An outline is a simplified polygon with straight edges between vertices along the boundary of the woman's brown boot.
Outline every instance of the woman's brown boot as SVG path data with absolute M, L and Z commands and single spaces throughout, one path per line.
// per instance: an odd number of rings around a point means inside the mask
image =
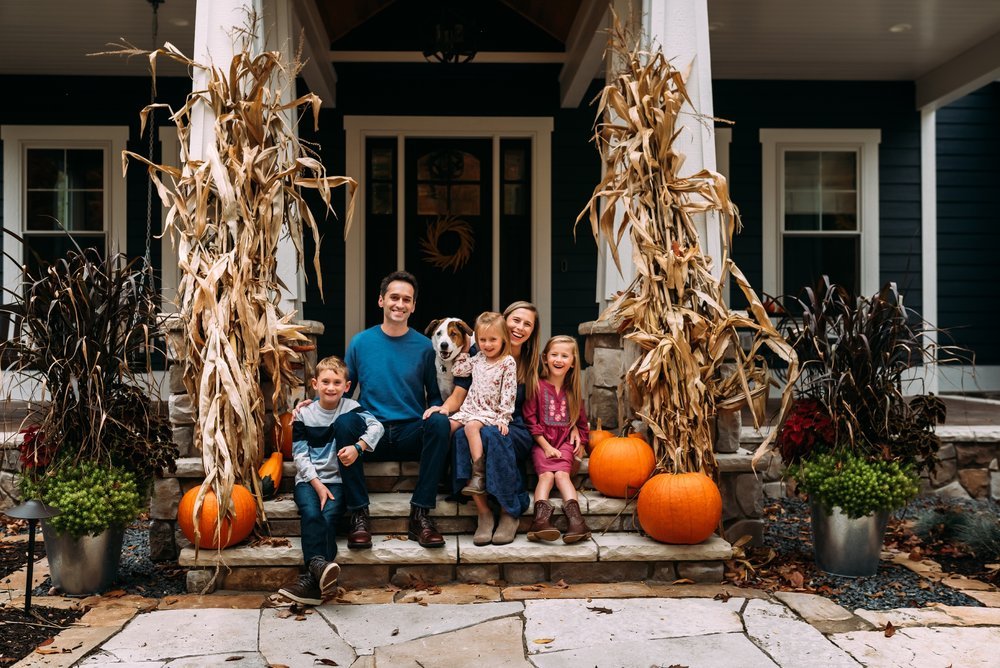
M 491 543 L 495 526 L 495 521 L 494 516 L 491 510 L 486 510 L 478 514 L 478 519 L 477 528 L 473 538 L 474 545 L 479 546 L 487 545 Z
M 563 536 L 563 542 L 568 544 L 577 542 L 584 539 L 590 538 L 591 533 L 584 520 L 577 500 L 564 501 L 563 507 L 564 513 L 568 521 L 568 527 L 566 532 Z
M 515 538 L 519 523 L 518 519 L 510 515 L 505 511 L 501 511 L 499 522 L 494 533 L 491 541 L 493 545 L 503 545 L 511 543 Z
M 472 461 L 472 472 L 467 484 L 461 491 L 464 495 L 482 495 L 486 493 L 485 484 L 485 461 L 484 457 L 480 457 Z
M 553 513 L 553 506 L 546 500 L 537 500 L 535 503 L 533 522 L 529 529 L 527 536 L 528 540 L 536 542 L 541 541 L 555 541 L 559 539 L 561 535 L 559 529 L 552 525 L 550 521 Z

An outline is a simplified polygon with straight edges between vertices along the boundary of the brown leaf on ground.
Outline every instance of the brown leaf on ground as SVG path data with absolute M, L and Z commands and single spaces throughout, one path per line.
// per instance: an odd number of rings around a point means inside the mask
M 728 591 L 724 590 L 723 592 L 716 594 L 713 598 L 713 600 L 718 600 L 724 603 L 728 601 L 732 596 Z
M 397 627 L 393 629 L 390 635 L 393 636 L 397 636 L 399 633 L 399 628 Z
M 884 628 L 884 633 L 885 637 L 890 638 L 895 634 L 896 629 L 891 622 L 887 622 Z
M 692 580 L 688 578 L 682 578 L 674 581 L 670 584 L 676 585 L 687 584 L 694 584 L 696 583 Z
M 122 597 L 126 595 L 126 591 L 122 589 L 117 589 L 115 590 L 109 591 L 101 595 L 105 598 L 118 598 Z
M 290 547 L 291 543 L 289 539 L 284 537 L 280 537 L 262 536 L 250 542 L 248 547 Z
M 520 587 L 520 590 L 525 591 L 530 591 L 534 592 L 541 591 L 542 587 L 538 585 L 531 585 L 525 586 Z
M 339 664 L 332 659 L 324 658 L 318 658 L 314 660 L 314 664 L 317 664 L 329 666 L 339 666 Z
M 243 656 L 239 656 L 233 655 L 233 656 L 226 657 L 225 662 L 229 662 L 240 661 L 244 659 L 244 657 Z
M 566 583 L 564 579 L 561 579 L 553 585 L 552 586 L 556 588 L 565 589 L 567 589 L 571 586 L 567 583 Z
M 533 643 L 538 644 L 549 644 L 553 642 L 554 642 L 555 638 L 539 638 L 533 640 Z
M 277 612 L 276 615 L 279 619 L 286 619 L 292 616 L 292 611 L 285 609 Z
M 595 612 L 599 614 L 613 614 L 613 610 L 609 608 L 601 606 L 594 606 L 592 607 L 588 606 L 588 610 Z

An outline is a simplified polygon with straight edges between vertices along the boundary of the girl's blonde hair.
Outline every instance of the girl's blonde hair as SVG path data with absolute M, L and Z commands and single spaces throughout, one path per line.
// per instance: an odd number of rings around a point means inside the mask
M 535 318 L 534 326 L 531 333 L 526 341 L 522 343 L 520 351 L 515 358 L 517 365 L 517 382 L 525 386 L 526 399 L 532 399 L 537 391 L 539 372 L 539 333 L 540 327 L 538 309 L 534 304 L 526 301 L 515 301 L 506 308 L 503 313 L 505 320 L 516 310 L 524 309 L 531 312 Z
M 511 341 L 509 331 L 504 316 L 497 312 L 484 312 L 477 317 L 474 327 L 477 339 L 481 330 L 495 327 L 500 334 L 503 342 L 503 346 L 501 350 L 500 357 L 511 354 Z
M 558 344 L 566 344 L 571 347 L 573 358 L 573 365 L 567 372 L 562 389 L 567 398 L 568 416 L 573 425 L 579 415 L 580 409 L 583 402 L 580 375 L 580 357 L 578 343 L 574 337 L 563 335 L 558 335 L 549 339 L 544 348 L 541 355 L 544 372 L 543 377 L 547 378 L 549 371 L 546 358 L 552 346 Z

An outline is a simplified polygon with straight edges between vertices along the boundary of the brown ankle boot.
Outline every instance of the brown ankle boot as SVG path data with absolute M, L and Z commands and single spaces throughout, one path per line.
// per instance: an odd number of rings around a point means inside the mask
M 491 543 L 493 534 L 495 527 L 495 521 L 493 513 L 490 509 L 478 514 L 477 528 L 473 538 L 473 544 L 477 546 L 483 546 Z
M 485 484 L 485 461 L 484 457 L 480 457 L 472 462 L 472 473 L 465 487 L 461 490 L 463 494 L 470 495 L 482 495 L 486 493 Z
M 577 499 L 564 502 L 563 507 L 564 513 L 568 521 L 568 527 L 566 532 L 563 536 L 563 542 L 568 544 L 577 542 L 591 537 L 591 533 L 584 520 Z
M 559 539 L 561 535 L 559 529 L 552 525 L 550 521 L 553 513 L 553 506 L 546 500 L 536 500 L 535 504 L 533 521 L 527 534 L 528 540 L 536 542 L 541 541 L 555 541 Z

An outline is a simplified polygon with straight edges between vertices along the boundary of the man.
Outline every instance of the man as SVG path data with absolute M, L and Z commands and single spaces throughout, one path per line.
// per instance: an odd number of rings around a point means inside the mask
M 445 542 L 428 514 L 435 506 L 438 484 L 446 466 L 450 432 L 448 418 L 436 412 L 425 420 L 421 418 L 427 407 L 439 405 L 441 401 L 435 373 L 433 348 L 429 339 L 408 326 L 408 320 L 414 311 L 417 295 L 417 283 L 413 274 L 398 270 L 381 281 L 378 304 L 383 310 L 383 322 L 354 336 L 347 350 L 346 361 L 350 381 L 360 387 L 358 400 L 385 428 L 384 435 L 373 448 L 362 453 L 360 462 L 373 461 L 420 461 L 419 478 L 411 498 L 408 536 L 424 547 L 443 547 Z M 347 507 L 352 513 L 348 544 L 351 549 L 371 548 L 371 540 L 368 494 L 362 467 L 348 467 L 359 469 L 344 479 Z

